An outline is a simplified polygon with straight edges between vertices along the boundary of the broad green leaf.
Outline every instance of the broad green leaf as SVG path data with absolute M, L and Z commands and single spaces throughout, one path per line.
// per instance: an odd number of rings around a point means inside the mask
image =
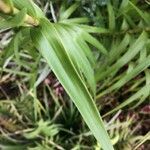
M 64 25 L 65 26 L 57 24 L 55 25 L 55 29 L 57 32 L 59 37 L 62 42 L 62 44 L 64 47 L 66 51 L 66 52 L 74 64 L 75 67 L 76 65 L 79 71 L 79 75 L 81 70 L 81 74 L 83 74 L 89 84 L 91 89 L 93 93 L 93 95 L 95 95 L 95 91 L 96 87 L 95 83 L 94 72 L 91 65 L 88 60 L 83 50 L 81 49 L 84 47 L 80 47 L 76 41 L 75 40 L 79 38 L 80 39 L 82 39 L 82 36 L 78 36 L 79 29 L 73 30 L 68 26 Z M 85 46 L 84 49 L 86 48 Z
M 35 28 L 31 30 L 31 36 L 36 47 L 40 52 L 46 60 L 49 65 L 50 66 L 62 85 L 63 85 L 66 91 L 73 101 L 79 110 L 83 117 L 85 121 L 93 133 L 96 138 L 101 144 L 104 150 L 112 150 L 113 148 L 102 121 L 93 99 L 86 86 L 77 71 L 72 61 L 66 52 L 65 48 L 58 34 L 58 33 L 53 24 L 44 19 L 42 19 L 40 23 L 41 23 L 40 27 Z

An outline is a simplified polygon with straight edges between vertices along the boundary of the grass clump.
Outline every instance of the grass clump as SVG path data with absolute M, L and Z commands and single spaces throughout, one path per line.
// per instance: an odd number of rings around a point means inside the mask
M 150 72 L 149 68 L 150 64 L 150 26 L 149 1 L 128 0 L 114 1 L 105 0 L 101 1 L 96 0 L 90 1 L 52 1 L 6 0 L 8 1 L 0 0 L 0 104 L 0 148 L 6 150 L 46 150 L 57 149 L 61 150 L 68 149 L 76 150 L 80 149 L 91 150 L 98 150 L 103 149 L 108 150 L 115 149 L 120 150 L 145 149 L 149 149 L 150 132 L 149 131 L 149 120 Z M 4 11 L 6 6 L 8 12 Z

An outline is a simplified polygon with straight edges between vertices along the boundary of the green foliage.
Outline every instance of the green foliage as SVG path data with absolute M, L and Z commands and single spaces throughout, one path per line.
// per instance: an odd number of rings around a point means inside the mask
M 2 88 L 0 95 L 0 117 L 3 127 L 1 139 L 6 141 L 0 147 L 3 149 L 27 149 L 31 150 L 54 149 L 107 149 L 113 149 L 112 145 L 117 149 L 136 149 L 144 143 L 149 140 L 149 132 L 139 136 L 135 136 L 136 132 L 132 132 L 131 129 L 135 125 L 134 118 L 126 116 L 124 121 L 120 121 L 119 116 L 121 109 L 129 111 L 139 110 L 140 106 L 147 105 L 150 95 L 150 72 L 149 68 L 150 64 L 150 24 L 149 3 L 135 0 L 109 1 L 105 0 L 79 1 L 38 1 L 34 2 L 29 0 L 10 0 L 6 3 L 13 11 L 9 14 L 0 13 L 0 29 L 2 36 L 8 33 L 7 38 L 0 43 L 0 49 L 2 49 L 0 61 L 0 84 Z M 83 118 L 94 135 L 98 142 L 94 142 L 93 138 L 79 115 L 73 104 L 77 107 Z M 56 95 L 58 83 L 62 85 L 67 93 Z M 99 114 L 100 109 L 107 122 L 103 122 Z M 14 88 L 3 90 L 6 85 Z M 19 93 L 11 94 L 13 89 Z M 60 82 L 53 83 L 57 78 Z M 12 117 L 13 122 L 6 117 Z M 107 134 L 106 128 L 109 132 L 109 138 Z M 117 111 L 120 111 L 115 115 L 113 114 Z M 42 11 L 38 6 L 38 5 L 44 10 Z M 22 146 L 23 141 L 26 145 Z M 19 134 L 20 138 L 16 138 Z M 16 137 L 13 140 L 12 136 Z M 57 76 L 54 77 L 53 73 Z M 107 107 L 111 105 L 111 108 Z

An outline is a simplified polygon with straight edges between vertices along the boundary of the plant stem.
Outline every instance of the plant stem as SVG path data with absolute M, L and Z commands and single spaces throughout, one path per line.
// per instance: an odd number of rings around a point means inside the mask
M 2 0 L 0 0 L 0 12 L 7 14 L 15 14 L 19 12 L 19 10 L 18 9 L 14 7 L 12 8 Z M 27 14 L 24 21 L 26 24 L 34 26 L 38 26 L 39 25 L 39 21 L 31 16 L 30 16 Z
M 4 12 L 5 14 L 9 14 L 11 11 L 12 10 L 10 6 L 8 6 L 5 2 L 4 4 L 3 0 L 0 0 L 0 11 Z

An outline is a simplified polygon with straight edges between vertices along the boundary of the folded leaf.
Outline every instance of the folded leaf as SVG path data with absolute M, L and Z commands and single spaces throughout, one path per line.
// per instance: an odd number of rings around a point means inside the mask
M 78 73 L 76 67 L 68 55 L 63 44 L 61 39 L 58 34 L 57 30 L 55 29 L 54 24 L 51 23 L 45 19 L 42 19 L 40 23 L 40 27 L 35 28 L 31 30 L 31 36 L 36 47 L 40 52 L 46 60 L 49 65 L 59 80 L 60 82 L 64 87 L 66 91 L 73 101 L 79 110 L 83 117 L 85 121 L 97 139 L 105 150 L 113 150 L 113 148 L 110 141 L 106 131 L 99 113 L 90 93 L 89 92 L 81 77 Z

